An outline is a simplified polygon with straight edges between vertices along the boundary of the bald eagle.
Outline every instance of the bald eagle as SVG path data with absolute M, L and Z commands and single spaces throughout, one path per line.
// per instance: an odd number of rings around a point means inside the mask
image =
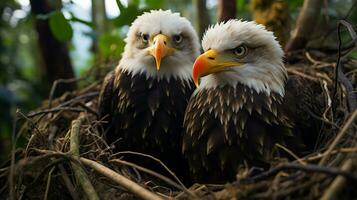
M 202 44 L 204 51 L 195 61 L 193 69 L 193 79 L 198 87 L 192 96 L 187 107 L 184 121 L 185 133 L 183 139 L 183 153 L 188 159 L 192 175 L 196 181 L 201 182 L 220 183 L 234 180 L 238 169 L 242 166 L 249 166 L 268 167 L 277 152 L 274 144 L 278 143 L 297 153 L 306 151 L 309 146 L 313 146 L 319 124 L 308 115 L 307 102 L 314 96 L 313 91 L 304 89 L 306 81 L 297 77 L 291 77 L 288 81 L 288 75 L 283 63 L 283 52 L 272 32 L 268 31 L 261 25 L 251 22 L 236 20 L 231 20 L 225 23 L 216 24 L 207 30 L 202 40 Z
M 142 14 L 132 23 L 125 40 L 126 44 L 124 52 L 120 61 L 114 72 L 108 74 L 102 86 L 99 103 L 100 115 L 108 122 L 106 136 L 107 141 L 115 145 L 117 151 L 129 150 L 148 154 L 158 158 L 180 175 L 185 163 L 182 158 L 181 148 L 182 144 L 183 120 L 185 109 L 191 94 L 195 88 L 191 75 L 192 66 L 195 59 L 199 54 L 199 43 L 197 35 L 189 21 L 177 13 L 169 11 L 155 10 Z M 131 159 L 135 161 L 140 159 Z

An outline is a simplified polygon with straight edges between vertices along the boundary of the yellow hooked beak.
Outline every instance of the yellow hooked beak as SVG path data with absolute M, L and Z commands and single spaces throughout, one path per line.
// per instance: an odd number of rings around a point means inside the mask
M 153 39 L 153 43 L 151 47 L 149 49 L 150 54 L 155 58 L 156 63 L 156 67 L 158 71 L 159 71 L 161 63 L 162 58 L 163 58 L 168 55 L 171 55 L 177 49 L 168 46 L 169 40 L 169 38 L 165 35 L 161 34 L 157 34 Z
M 214 50 L 208 50 L 197 58 L 194 64 L 192 73 L 194 82 L 197 87 L 198 87 L 199 81 L 200 78 L 205 76 L 209 74 L 216 73 L 229 70 L 229 67 L 234 67 L 243 65 L 242 64 L 242 63 L 234 61 L 232 61 L 232 58 L 228 56 L 224 55 L 224 53 L 221 54 Z

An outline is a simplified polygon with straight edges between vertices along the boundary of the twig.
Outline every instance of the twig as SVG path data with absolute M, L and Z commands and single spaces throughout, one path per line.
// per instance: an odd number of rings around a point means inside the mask
M 55 168 L 55 166 L 53 166 L 48 174 L 47 182 L 46 184 L 46 188 L 44 196 L 44 200 L 47 200 L 48 196 L 49 189 L 50 187 L 52 174 Z
M 129 179 L 104 166 L 94 161 L 82 157 L 78 159 L 80 160 L 80 162 L 89 167 L 93 169 L 99 173 L 105 176 L 111 180 L 115 182 L 129 191 L 136 196 L 143 199 L 148 200 L 162 200 L 162 198 L 154 193 L 153 193 L 146 189 Z
M 76 194 L 75 188 L 72 183 L 65 169 L 62 164 L 59 164 L 58 167 L 61 172 L 61 176 L 73 200 L 77 200 L 81 199 L 79 198 L 77 192 Z
M 312 81 L 317 82 L 319 83 L 320 81 L 319 79 L 314 77 L 298 71 L 294 69 L 288 68 L 287 67 L 287 71 L 290 73 L 300 76 L 304 78 Z
M 40 111 L 28 114 L 27 117 L 32 117 L 43 114 L 48 113 L 56 112 L 65 110 L 66 111 L 78 112 L 82 112 L 86 110 L 84 110 L 79 108 L 69 107 L 56 107 L 56 108 L 40 110 Z
M 357 35 L 352 26 L 348 22 L 344 20 L 340 20 L 338 26 L 338 37 L 339 41 L 338 48 L 338 56 L 336 64 L 335 73 L 335 80 L 333 97 L 336 97 L 338 80 L 344 85 L 347 91 L 347 95 L 349 107 L 349 111 L 351 112 L 355 110 L 357 106 L 357 99 L 356 95 L 351 91 L 353 91 L 353 87 L 351 83 L 341 69 L 344 58 L 355 48 L 357 47 Z M 341 46 L 342 48 L 341 29 L 342 25 L 346 27 L 349 32 L 352 39 L 353 47 L 351 50 L 342 57 Z
M 344 86 L 346 90 L 346 92 L 348 107 L 349 112 L 356 110 L 357 106 L 357 99 L 355 94 L 353 93 L 354 89 L 353 85 L 352 84 L 343 72 L 342 70 L 343 66 L 343 64 L 341 61 L 341 66 L 338 70 L 338 77 L 340 81 Z
M 334 149 L 338 143 L 342 138 L 350 127 L 352 126 L 357 115 L 357 110 L 355 110 L 349 118 L 345 124 L 342 128 L 340 132 L 338 133 L 336 137 L 332 143 L 329 147 L 324 154 L 325 154 L 325 157 L 322 158 L 319 163 L 320 166 L 324 165 L 329 157 L 329 156 Z
M 48 102 L 49 108 L 51 108 L 52 100 L 56 89 L 58 84 L 63 83 L 71 83 L 76 82 L 80 80 L 84 79 L 84 77 L 80 78 L 76 78 L 64 79 L 58 79 L 54 81 L 50 91 L 49 100 L 49 104 Z
M 77 180 L 80 184 L 88 199 L 91 200 L 99 200 L 99 198 L 96 192 L 87 175 L 82 167 L 73 162 L 71 162 L 75 176 Z M 80 128 L 84 120 L 84 116 L 80 115 L 77 119 L 72 121 L 71 133 L 70 140 L 70 153 L 71 153 L 76 157 L 80 156 L 79 155 L 79 136 Z
M 346 179 L 344 177 L 340 176 L 339 176 L 334 179 L 334 180 L 326 190 L 321 198 L 321 200 L 329 200 L 338 199 L 339 193 L 346 183 Z M 341 170 L 346 171 L 347 171 L 351 170 L 352 166 L 352 160 L 350 159 L 348 159 L 343 165 L 341 169 Z
M 124 154 L 128 154 L 137 155 L 149 158 L 155 161 L 161 165 L 161 166 L 165 168 L 166 171 L 170 173 L 173 177 L 182 187 L 186 188 L 182 182 L 180 180 L 175 174 L 175 173 L 170 170 L 162 161 L 155 157 L 150 155 L 137 152 L 129 151 L 120 151 L 122 152 L 118 152 L 112 155 L 112 157 L 117 155 Z
M 357 175 L 355 174 L 340 170 L 336 168 L 319 166 L 320 165 L 315 165 L 311 164 L 303 165 L 292 163 L 286 163 L 288 164 L 283 164 L 276 167 L 266 172 L 264 172 L 254 177 L 246 179 L 247 183 L 255 183 L 259 181 L 267 179 L 275 175 L 281 171 L 286 170 L 299 170 L 307 172 L 314 172 L 327 174 L 336 176 L 340 175 L 344 177 L 357 182 Z M 245 180 L 241 180 L 241 182 L 245 183 Z
M 86 94 L 75 97 L 74 98 L 64 102 L 58 105 L 56 108 L 61 107 L 63 107 L 74 104 L 78 102 L 80 102 L 80 100 L 88 98 L 89 99 L 91 99 L 99 95 L 99 92 L 88 92 L 90 93 L 86 93 Z
M 330 154 L 330 155 L 335 154 L 342 153 L 346 153 L 357 152 L 357 147 L 352 147 L 350 148 L 343 148 L 335 150 L 333 150 Z M 324 152 L 324 153 L 308 157 L 302 158 L 300 158 L 300 160 L 311 161 L 317 160 L 321 158 L 326 156 L 326 152 Z
M 315 60 L 314 57 L 313 59 L 311 55 L 307 50 L 305 53 L 306 58 L 312 63 L 314 68 L 320 69 L 326 67 L 334 67 L 334 65 L 335 64 L 326 62 Z
M 289 149 L 285 147 L 284 146 L 277 143 L 275 145 L 280 148 L 282 149 L 290 155 L 300 163 L 300 164 L 304 165 L 308 164 L 305 162 L 301 159 L 293 152 Z
M 41 131 L 38 128 L 35 122 L 34 122 L 23 113 L 19 110 L 21 109 L 17 109 L 16 114 L 19 115 L 26 120 L 28 120 L 26 121 L 30 124 L 30 128 L 33 129 L 35 129 L 39 135 L 40 133 L 41 135 Z M 16 142 L 17 141 L 21 134 L 17 134 L 16 138 Z M 31 144 L 27 144 L 28 147 Z
M 128 162 L 123 160 L 118 159 L 114 159 L 109 162 L 113 162 L 126 165 L 132 167 L 149 174 L 158 178 L 175 187 L 180 190 L 182 190 L 186 192 L 186 193 L 192 197 L 198 198 L 196 195 L 189 191 L 186 187 L 182 187 L 182 186 L 176 183 L 170 179 L 154 171 L 140 166 L 133 163 Z
M 343 18 L 343 19 L 347 19 L 350 15 L 357 4 L 357 1 L 354 1 L 353 5 L 352 5 L 346 14 Z
M 14 200 L 16 199 L 15 196 L 16 196 L 15 193 L 14 178 L 15 164 L 15 159 L 16 141 L 16 129 L 17 121 L 17 117 L 15 114 L 15 117 L 13 121 L 13 127 L 11 139 L 12 146 L 11 151 L 11 160 L 9 178 L 9 194 L 10 200 Z
M 84 109 L 88 111 L 88 112 L 94 114 L 97 118 L 99 116 L 98 112 L 97 112 L 91 108 L 81 102 L 78 102 L 77 104 Z

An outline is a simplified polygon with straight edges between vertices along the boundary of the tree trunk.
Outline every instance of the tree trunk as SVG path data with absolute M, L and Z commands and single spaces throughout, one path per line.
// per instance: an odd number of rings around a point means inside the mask
M 95 36 L 93 40 L 93 43 L 92 50 L 94 53 L 98 53 L 98 40 L 102 34 L 106 31 L 107 27 L 107 19 L 105 7 L 105 1 L 103 0 L 92 0 L 92 16 L 93 28 L 95 32 Z
M 224 21 L 228 21 L 230 19 L 235 19 L 236 17 L 236 0 L 218 0 L 218 21 L 220 22 Z
M 63 42 L 58 41 L 53 35 L 51 31 L 49 26 L 48 19 L 45 19 L 36 17 L 34 18 L 35 24 L 35 28 L 38 34 L 38 39 L 39 49 L 41 53 L 42 57 L 42 61 L 41 66 L 42 76 L 52 85 L 55 80 L 60 79 L 66 79 L 73 78 L 74 74 L 72 66 L 69 55 L 67 44 Z M 46 15 L 56 10 L 60 10 L 62 5 L 60 0 L 30 0 L 32 14 L 36 16 L 41 15 Z M 76 84 L 74 82 L 70 83 L 58 84 L 56 89 L 55 96 L 58 96 L 64 93 L 64 92 L 72 90 L 76 88 Z
M 206 0 L 193 0 L 194 5 L 195 7 L 197 23 L 197 27 L 199 38 L 201 39 L 204 33 L 204 32 L 209 25 L 210 23 L 210 19 L 207 10 L 206 4 Z
M 318 17 L 319 17 L 322 4 L 322 0 L 305 0 L 303 4 L 303 6 L 300 12 L 296 23 L 296 27 L 294 31 L 293 35 L 288 42 L 285 47 L 286 52 L 304 48 L 306 45 L 316 24 L 318 21 Z
M 286 43 L 289 38 L 290 34 L 290 29 L 291 27 L 289 7 L 287 2 L 283 0 L 250 0 L 250 8 L 252 12 L 254 21 L 265 26 L 267 30 L 272 31 L 278 39 L 281 46 L 285 46 Z

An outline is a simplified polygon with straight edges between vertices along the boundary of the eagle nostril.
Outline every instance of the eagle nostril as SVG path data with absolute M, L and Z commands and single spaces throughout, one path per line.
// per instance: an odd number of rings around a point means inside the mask
M 165 46 L 167 43 L 165 40 L 164 42 Z
M 208 59 L 212 60 L 216 60 L 215 59 L 214 57 L 208 57 Z

